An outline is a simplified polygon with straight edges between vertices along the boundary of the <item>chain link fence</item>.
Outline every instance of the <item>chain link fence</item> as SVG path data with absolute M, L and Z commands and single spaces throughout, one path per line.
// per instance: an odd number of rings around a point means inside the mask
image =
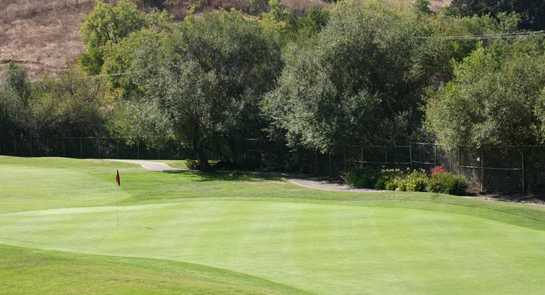
M 477 149 L 463 146 L 449 151 L 440 145 L 429 143 L 413 143 L 406 145 L 359 145 L 347 146 L 331 154 L 327 154 L 303 149 L 291 150 L 283 146 L 248 139 L 243 145 L 229 151 L 209 151 L 209 158 L 215 160 L 240 163 L 244 169 L 285 171 L 335 177 L 352 167 L 361 167 L 370 166 L 390 168 L 431 170 L 434 166 L 442 166 L 452 172 L 465 176 L 471 184 L 471 190 L 480 192 L 531 193 L 545 192 L 545 146 L 511 146 Z M 141 142 L 130 143 L 124 138 L 83 137 L 43 138 L 22 136 L 0 141 L 0 155 L 27 156 L 52 156 L 82 158 L 143 159 L 183 159 L 194 158 L 192 152 L 178 142 L 170 142 L 157 146 L 149 146 Z
M 460 147 L 450 150 L 436 144 L 426 143 L 412 143 L 408 145 L 374 146 L 352 146 L 347 148 L 345 154 L 346 160 L 345 167 L 379 166 L 388 168 L 415 169 L 431 170 L 434 166 L 442 166 L 452 172 L 465 176 L 471 184 L 471 190 L 481 192 L 499 192 L 508 193 L 545 192 L 545 146 L 509 146 L 477 149 L 469 147 Z
M 157 146 L 150 146 L 140 142 L 129 143 L 128 139 L 122 138 L 84 137 L 42 138 L 35 137 L 20 136 L 5 140 L 0 141 L 0 155 L 24 156 L 33 157 L 61 157 L 84 158 L 150 159 L 180 159 L 191 158 L 191 153 L 178 142 L 170 142 Z

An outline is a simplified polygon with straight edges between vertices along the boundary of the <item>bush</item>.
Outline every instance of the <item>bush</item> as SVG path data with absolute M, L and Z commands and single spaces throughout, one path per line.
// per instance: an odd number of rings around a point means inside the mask
M 403 175 L 403 171 L 402 171 L 398 169 L 386 169 L 380 171 L 380 174 L 375 185 L 375 189 L 382 190 L 386 189 L 387 190 L 395 190 L 398 188 L 399 180 Z
M 446 173 L 448 171 L 442 166 L 437 166 L 435 167 L 431 170 L 431 174 L 432 176 L 438 174 L 442 173 Z
M 186 165 L 188 169 L 193 170 L 199 170 L 200 168 L 200 164 L 198 160 L 192 160 L 190 159 L 186 161 Z
M 402 189 L 403 191 L 403 187 L 405 191 L 422 192 L 426 191 L 428 184 L 430 178 L 429 177 L 425 172 L 416 170 L 410 173 L 403 178 Z
M 437 167 L 431 172 L 436 172 L 431 177 L 423 170 L 404 171 L 399 169 L 382 169 L 366 167 L 364 168 L 355 168 L 345 173 L 344 178 L 345 182 L 351 186 L 357 188 L 365 188 L 383 190 L 421 192 L 429 191 L 432 192 L 456 195 L 462 195 L 466 193 L 467 183 L 464 177 L 449 173 L 442 167 Z
M 450 173 L 440 173 L 434 175 L 430 178 L 427 190 L 431 192 L 442 193 L 456 195 L 465 195 L 467 187 L 467 183 L 464 177 L 460 176 Z
M 375 188 L 378 179 L 381 172 L 379 169 L 368 167 L 363 168 L 354 168 L 344 173 L 343 178 L 346 184 L 356 188 L 367 188 L 371 189 Z

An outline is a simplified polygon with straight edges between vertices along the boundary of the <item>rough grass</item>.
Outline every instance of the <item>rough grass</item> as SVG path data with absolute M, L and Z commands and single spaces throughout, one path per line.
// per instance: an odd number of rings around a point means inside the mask
M 260 178 L 250 175 L 145 172 L 137 166 L 99 161 L 58 159 L 27 159 L 0 157 L 0 242 L 11 246 L 0 247 L 0 294 L 109 294 L 104 291 L 117 287 L 129 294 L 135 290 L 148 290 L 147 294 L 170 294 L 175 292 L 170 286 L 201 292 L 200 287 L 209 288 L 212 294 L 229 294 L 222 284 L 230 274 L 214 274 L 216 268 L 249 275 L 227 280 L 237 290 L 262 290 L 266 292 L 289 293 L 302 290 L 318 294 L 377 294 L 542 294 L 545 290 L 545 210 L 528 206 L 423 193 L 339 193 L 315 191 L 294 186 L 276 178 Z M 221 282 L 218 288 L 202 277 L 190 277 L 193 263 L 213 267 L 204 277 Z M 120 190 L 113 185 L 115 171 L 120 168 L 123 184 Z M 88 264 L 99 277 L 83 275 L 91 271 L 84 266 Z M 43 250 L 15 248 L 19 246 Z M 72 277 L 62 274 L 77 273 Z

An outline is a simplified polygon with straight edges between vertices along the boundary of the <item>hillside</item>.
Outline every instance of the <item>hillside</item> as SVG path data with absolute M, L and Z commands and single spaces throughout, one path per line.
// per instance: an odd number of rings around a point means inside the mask
M 0 71 L 10 62 L 15 62 L 24 65 L 29 71 L 32 77 L 35 77 L 50 73 L 55 73 L 65 70 L 68 65 L 74 62 L 84 49 L 79 33 L 80 25 L 85 16 L 94 6 L 96 0 L 2 0 L 3 7 L 0 13 Z M 204 9 L 237 7 L 244 8 L 244 0 L 208 0 Z M 295 9 L 302 9 L 309 6 L 322 4 L 320 0 L 283 0 L 284 4 Z M 188 2 L 184 0 L 170 9 L 172 14 L 180 18 L 184 16 Z M 450 0 L 434 0 L 432 5 L 436 9 L 447 4 Z

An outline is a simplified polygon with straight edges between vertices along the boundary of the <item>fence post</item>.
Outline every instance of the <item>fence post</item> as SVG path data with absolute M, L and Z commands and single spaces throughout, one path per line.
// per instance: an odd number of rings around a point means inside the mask
M 526 178 L 525 161 L 525 154 L 523 149 L 521 149 L 521 170 L 522 192 L 525 193 L 526 193 Z
M 484 183 L 485 181 L 485 176 L 484 159 L 484 151 L 481 147 L 481 152 L 480 165 L 481 179 L 480 192 L 483 193 L 485 189 Z
M 96 144 L 96 156 L 97 158 L 101 158 L 100 147 L 100 141 L 99 137 L 97 137 L 95 138 Z
M 438 164 L 437 146 L 437 144 L 432 145 L 434 146 L 434 166 L 435 168 Z
M 83 158 L 83 138 L 81 137 L 79 137 L 80 149 L 80 153 L 79 157 L 82 158 Z
M 461 175 L 462 173 L 462 161 L 461 157 L 462 153 L 461 148 L 459 145 L 457 149 L 458 153 L 458 167 L 457 172 L 458 170 L 458 175 Z
M 362 145 L 360 148 L 360 168 L 363 168 L 364 164 L 364 149 Z
M 343 148 L 343 170 L 345 170 L 346 171 L 348 167 L 347 162 L 347 149 L 345 145 Z
M 332 157 L 331 150 L 328 154 L 328 162 L 330 163 L 328 163 L 329 176 L 332 176 L 333 175 L 332 168 Z
M 410 169 L 413 169 L 413 156 L 412 145 L 413 144 L 409 143 L 409 149 L 408 149 L 409 151 Z

